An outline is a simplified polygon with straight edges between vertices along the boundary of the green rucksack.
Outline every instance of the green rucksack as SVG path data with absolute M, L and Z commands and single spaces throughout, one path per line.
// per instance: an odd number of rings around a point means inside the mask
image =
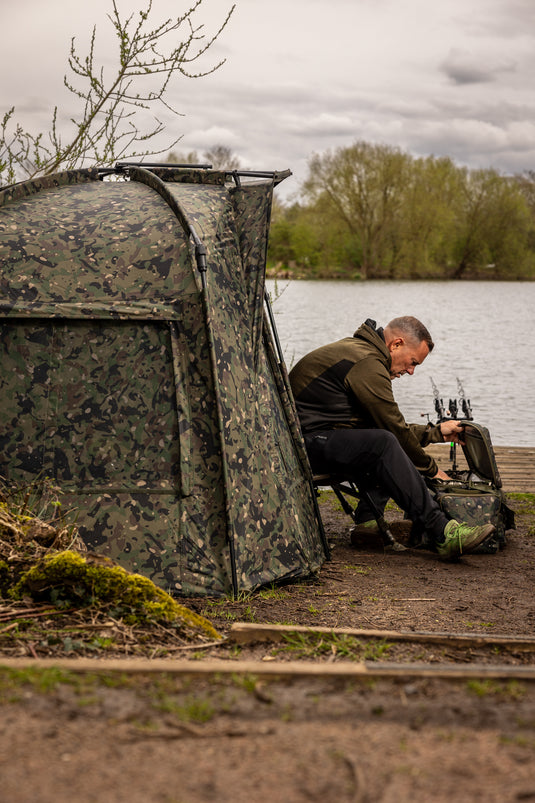
M 454 459 L 453 468 L 447 471 L 451 481 L 429 480 L 428 484 L 432 494 L 445 514 L 450 518 L 473 524 L 493 523 L 496 529 L 492 537 L 474 551 L 481 553 L 495 553 L 506 545 L 506 531 L 515 528 L 514 512 L 507 505 L 490 437 L 489 431 L 484 427 L 469 420 L 464 427 L 464 442 L 462 449 L 468 465 L 467 470 L 458 470 Z

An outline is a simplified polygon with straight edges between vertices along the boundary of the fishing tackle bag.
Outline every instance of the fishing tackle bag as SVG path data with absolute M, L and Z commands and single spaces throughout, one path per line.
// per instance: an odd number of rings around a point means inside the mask
M 452 453 L 453 467 L 446 472 L 452 478 L 448 481 L 428 480 L 430 491 L 445 514 L 452 519 L 478 525 L 492 523 L 496 529 L 492 537 L 475 550 L 476 552 L 495 553 L 506 545 L 506 531 L 515 528 L 514 513 L 507 504 L 492 445 L 489 432 L 486 428 L 471 421 L 464 425 L 464 442 L 462 448 L 468 468 L 460 471 L 456 465 L 455 444 L 452 445 Z

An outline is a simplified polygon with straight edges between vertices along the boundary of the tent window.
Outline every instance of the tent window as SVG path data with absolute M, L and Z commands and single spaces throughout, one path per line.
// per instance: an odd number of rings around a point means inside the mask
M 0 328 L 0 357 L 2 366 L 0 393 L 5 406 L 0 423 L 0 473 L 14 480 L 29 480 L 28 475 L 47 475 L 66 485 L 89 491 L 107 488 L 169 490 L 177 486 L 179 454 L 176 401 L 169 332 L 165 324 L 127 321 L 87 320 L 60 322 L 53 320 L 17 321 L 3 322 Z

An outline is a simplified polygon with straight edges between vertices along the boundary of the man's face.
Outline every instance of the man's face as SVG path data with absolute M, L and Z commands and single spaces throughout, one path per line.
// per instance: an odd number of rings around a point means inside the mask
M 418 344 L 401 337 L 397 337 L 388 346 L 391 356 L 392 363 L 390 373 L 391 380 L 406 374 L 413 375 L 416 366 L 421 364 L 429 352 L 429 346 L 423 341 Z

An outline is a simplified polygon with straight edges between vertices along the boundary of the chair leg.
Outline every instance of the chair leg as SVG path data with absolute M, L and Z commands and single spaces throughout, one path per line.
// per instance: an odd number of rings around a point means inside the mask
M 337 485 L 330 486 L 337 497 L 345 513 L 353 519 L 353 521 L 356 521 L 356 506 L 355 508 L 351 506 Z
M 395 540 L 384 517 L 372 499 L 368 491 L 356 487 L 352 482 L 347 482 L 347 486 L 344 490 L 355 498 L 362 498 L 372 511 L 381 535 L 385 550 L 399 552 L 407 549 L 404 545 Z M 352 507 L 344 496 L 340 485 L 331 485 L 345 513 L 351 517 L 356 524 L 356 507 Z
M 385 549 L 392 551 L 406 551 L 406 547 L 394 538 L 384 517 L 375 504 L 367 490 L 359 489 L 361 496 L 373 513 L 381 535 Z

